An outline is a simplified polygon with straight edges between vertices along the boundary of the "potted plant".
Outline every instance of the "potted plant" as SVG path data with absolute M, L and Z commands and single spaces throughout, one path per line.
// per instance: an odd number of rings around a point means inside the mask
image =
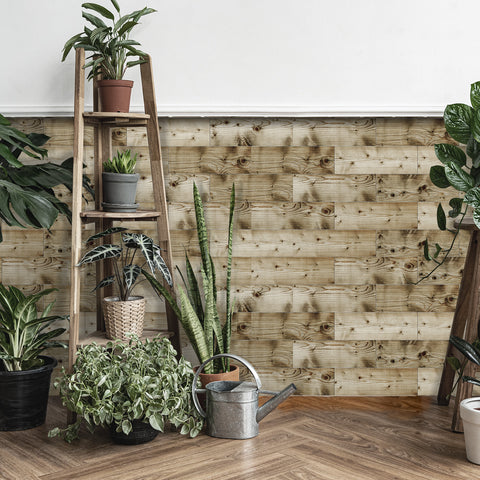
M 457 191 L 449 201 L 451 209 L 448 213 L 448 217 L 456 220 L 453 229 L 448 229 L 453 235 L 450 245 L 444 249 L 436 242 L 434 252 L 430 252 L 428 238 L 424 244 L 424 256 L 427 261 L 433 261 L 435 265 L 430 272 L 421 278 L 419 282 L 431 276 L 446 260 L 451 252 L 467 212 L 468 206 L 473 208 L 473 220 L 476 226 L 480 228 L 480 85 L 480 81 L 471 85 L 470 94 L 471 106 L 461 103 L 447 105 L 444 114 L 444 121 L 446 130 L 451 137 L 458 142 L 465 145 L 464 149 L 452 144 L 444 143 L 435 145 L 435 153 L 442 165 L 432 166 L 430 170 L 430 178 L 433 184 L 442 189 L 452 187 Z M 440 230 L 447 230 L 447 215 L 440 202 L 437 209 L 437 223 Z
M 137 153 L 133 157 L 129 149 L 122 152 L 118 151 L 115 156 L 103 163 L 102 181 L 103 189 L 103 201 L 102 206 L 104 211 L 117 212 L 135 212 L 138 206 L 135 201 L 137 185 L 139 177 L 138 173 L 134 173 L 137 159 Z
M 61 434 L 68 443 L 78 437 L 79 428 L 83 422 L 92 433 L 97 426 L 110 428 L 113 440 L 118 443 L 131 444 L 143 443 L 154 438 L 159 431 L 164 432 L 168 422 L 176 428 L 181 427 L 180 433 L 195 437 L 200 431 L 204 422 L 195 410 L 191 396 L 191 388 L 194 375 L 190 364 L 183 357 L 177 361 L 175 351 L 167 338 L 156 337 L 143 343 L 136 336 L 132 336 L 128 342 L 110 342 L 105 346 L 94 344 L 83 346 L 77 353 L 77 358 L 71 373 L 62 368 L 62 376 L 56 381 L 55 386 L 59 388 L 62 401 L 67 408 L 78 415 L 76 422 L 63 430 L 56 428 L 49 432 L 50 437 Z
M 476 464 L 480 464 L 480 397 L 471 397 L 463 400 L 460 404 L 460 414 L 463 421 L 466 450 L 468 460 Z M 465 359 L 462 363 L 455 357 L 449 357 L 448 362 L 456 371 L 458 375 L 457 383 L 461 380 L 480 386 L 480 380 L 470 376 L 463 375 L 464 370 L 468 361 L 472 361 L 475 365 L 480 366 L 480 341 L 478 337 L 472 344 L 463 339 L 452 335 L 450 341 L 456 349 L 457 349 L 464 355 Z
M 69 158 L 60 165 L 49 162 L 30 164 L 26 165 L 19 160 L 19 156 L 23 154 L 37 160 L 44 160 L 47 155 L 47 150 L 41 147 L 50 139 L 46 135 L 34 133 L 26 134 L 13 127 L 7 119 L 0 114 L 0 217 L 8 226 L 39 228 L 51 228 L 59 214 L 64 214 L 71 222 L 71 212 L 67 204 L 61 201 L 55 194 L 54 187 L 63 184 L 71 191 L 73 180 L 72 174 L 73 160 Z M 83 185 L 93 197 L 93 192 L 88 177 L 83 175 Z M 0 242 L 3 240 L 0 221 Z
M 124 227 L 114 227 L 96 234 L 87 239 L 87 244 L 96 240 L 121 232 L 122 244 L 102 244 L 95 247 L 86 253 L 80 261 L 77 266 L 90 263 L 112 259 L 114 274 L 100 281 L 94 290 L 111 285 L 117 286 L 117 295 L 103 298 L 103 306 L 107 339 L 127 339 L 127 334 L 131 333 L 141 336 L 143 329 L 143 325 L 145 309 L 145 298 L 140 296 L 133 296 L 133 290 L 143 275 L 150 275 L 142 268 L 147 265 L 151 275 L 154 276 L 157 270 L 161 272 L 164 280 L 171 286 L 172 282 L 171 275 L 160 253 L 160 247 L 154 243 L 150 237 L 140 233 L 127 233 Z M 142 260 L 140 265 L 134 262 L 138 258 L 137 251 L 141 256 Z
M 57 363 L 56 359 L 40 354 L 47 348 L 58 346 L 66 348 L 64 344 L 53 340 L 66 331 L 64 327 L 47 330 L 55 321 L 68 319 L 68 316 L 48 316 L 55 302 L 50 302 L 39 316 L 36 306 L 39 300 L 57 289 L 47 289 L 35 294 L 26 295 L 13 286 L 7 287 L 0 283 L 0 430 L 23 430 L 39 426 L 45 422 L 51 374 Z
M 110 0 L 115 11 L 110 10 L 103 6 L 93 3 L 82 3 L 82 16 L 92 27 L 85 26 L 83 31 L 70 38 L 64 45 L 62 60 L 63 62 L 73 48 L 81 48 L 90 53 L 89 61 L 84 68 L 91 68 L 87 78 L 90 80 L 98 76 L 102 78 L 98 83 L 101 107 L 101 111 L 108 112 L 128 112 L 133 81 L 123 79 L 126 69 L 144 62 L 146 54 L 138 49 L 139 43 L 129 37 L 132 30 L 138 24 L 141 17 L 155 12 L 155 10 L 147 7 L 125 15 L 121 14 L 119 5 L 116 0 Z M 95 15 L 92 11 L 101 15 Z
M 208 238 L 203 205 L 197 186 L 194 183 L 193 190 L 198 239 L 202 262 L 201 271 L 203 288 L 202 292 L 187 254 L 186 257 L 186 273 L 184 277 L 179 270 L 185 289 L 179 286 L 180 306 L 161 283 L 147 272 L 145 275 L 158 295 L 165 297 L 177 315 L 201 364 L 215 354 L 230 352 L 231 327 L 233 308 L 231 300 L 231 276 L 232 254 L 233 219 L 235 200 L 235 189 L 233 184 L 231 193 L 229 215 L 227 247 L 226 298 L 225 320 L 221 325 L 217 303 L 216 275 L 214 265 L 209 250 Z M 226 380 L 238 380 L 238 367 L 234 365 L 230 371 L 229 358 L 222 358 L 217 361 L 211 362 L 205 366 L 205 372 L 201 374 L 202 385 L 221 378 L 209 375 L 227 374 Z

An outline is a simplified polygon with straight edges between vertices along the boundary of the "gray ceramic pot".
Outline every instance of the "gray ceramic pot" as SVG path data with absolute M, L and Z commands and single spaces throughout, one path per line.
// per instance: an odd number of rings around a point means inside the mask
M 106 172 L 102 172 L 103 188 L 103 201 L 102 205 L 104 211 L 127 212 L 135 212 L 138 206 L 135 202 L 136 193 L 139 174 L 125 174 Z

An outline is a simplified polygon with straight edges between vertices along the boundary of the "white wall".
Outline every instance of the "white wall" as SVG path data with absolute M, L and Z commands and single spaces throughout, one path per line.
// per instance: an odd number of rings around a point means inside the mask
M 447 103 L 468 100 L 469 84 L 480 79 L 479 36 L 480 1 L 475 0 L 250 0 L 119 0 L 124 13 L 147 5 L 157 9 L 157 13 L 145 17 L 133 36 L 153 58 L 159 114 L 188 115 L 242 114 L 294 115 L 439 115 Z M 63 65 L 60 61 L 62 46 L 68 38 L 82 29 L 81 0 L 2 0 L 2 74 L 0 78 L 0 113 L 12 115 L 71 115 L 73 102 L 73 53 Z M 139 87 L 134 91 L 133 110 L 141 104 L 141 93 Z M 96 0 L 108 6 L 109 0 Z M 138 80 L 136 73 L 126 77 Z

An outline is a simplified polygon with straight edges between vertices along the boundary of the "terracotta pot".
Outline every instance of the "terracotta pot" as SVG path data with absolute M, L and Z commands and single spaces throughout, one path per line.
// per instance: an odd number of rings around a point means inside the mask
M 99 91 L 101 110 L 103 112 L 115 112 L 128 113 L 129 111 L 131 92 L 134 82 L 129 80 L 99 80 L 97 83 Z
M 200 373 L 199 377 L 203 388 L 209 383 L 215 381 L 239 381 L 239 367 L 236 365 L 230 365 L 230 372 L 225 372 L 213 374 Z M 194 371 L 195 371 L 199 368 L 195 366 Z

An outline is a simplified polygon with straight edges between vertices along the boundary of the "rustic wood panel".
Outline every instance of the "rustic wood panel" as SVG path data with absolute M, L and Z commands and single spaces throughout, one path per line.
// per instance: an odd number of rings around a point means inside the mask
M 448 340 L 450 333 L 453 320 L 453 312 L 436 313 L 428 312 L 418 312 L 418 340 Z
M 419 368 L 418 371 L 418 395 L 428 395 L 435 396 L 437 395 L 442 373 L 442 368 Z
M 418 378 L 416 368 L 400 369 L 362 368 L 357 368 L 353 369 L 335 369 L 335 395 L 379 395 L 383 396 L 406 395 L 416 395 Z
M 293 145 L 326 146 L 350 146 L 375 145 L 376 120 L 368 118 L 348 118 L 322 119 L 296 118 L 293 123 Z
M 452 312 L 455 308 L 458 290 L 458 286 L 440 285 L 376 285 L 376 305 L 377 311 L 396 311 L 400 312 L 407 311 L 436 312 Z
M 293 201 L 319 202 L 323 201 L 328 202 L 340 202 L 373 201 L 376 199 L 376 184 L 374 175 L 293 175 Z
M 241 230 L 234 232 L 233 245 L 234 256 L 243 257 L 297 257 L 301 258 L 308 257 L 333 257 L 337 256 L 348 257 L 375 255 L 375 231 L 341 231 L 323 230 L 317 231 L 285 230 L 272 232 L 267 230 Z M 190 254 L 199 254 L 195 230 L 171 230 L 173 255 L 179 257 L 184 257 L 184 247 Z M 226 257 L 226 231 L 210 231 L 211 255 L 215 257 Z
M 417 173 L 417 147 L 381 147 L 372 146 L 368 147 L 336 147 L 335 154 L 335 174 L 386 174 L 390 173 L 413 174 Z
M 418 203 L 418 228 L 421 230 L 435 230 L 437 227 L 438 229 L 436 217 L 437 213 L 438 203 L 442 203 L 444 210 L 447 214 L 451 208 L 448 204 L 448 200 L 440 202 L 436 201 L 428 201 Z M 453 229 L 453 219 L 447 215 L 447 229 Z
M 417 202 L 421 201 L 438 202 L 448 201 L 451 197 L 451 192 L 447 189 L 441 189 L 433 185 L 430 180 L 428 175 L 405 175 L 390 174 L 386 175 L 377 175 L 377 201 L 384 202 Z
M 425 239 L 428 238 L 431 245 L 433 245 L 437 242 L 441 245 L 450 245 L 452 238 L 452 234 L 447 231 L 442 232 L 437 230 L 379 230 L 377 233 L 377 255 L 392 257 L 398 257 L 423 256 L 423 250 Z M 454 257 L 466 257 L 470 233 L 466 231 L 460 231 L 456 242 L 451 254 Z
M 260 367 L 257 371 L 262 381 L 262 388 L 266 390 L 276 391 L 280 391 L 291 383 L 294 383 L 297 388 L 297 394 L 302 395 L 334 395 L 335 391 L 335 387 L 334 370 L 330 369 L 304 368 L 285 368 L 277 369 Z
M 289 312 L 265 313 L 235 312 L 232 323 L 232 331 L 235 338 L 252 340 L 273 339 L 282 339 L 303 340 L 311 342 L 315 342 L 321 340 L 332 340 L 334 337 L 334 313 L 303 313 Z
M 380 368 L 418 368 L 422 367 L 435 368 L 440 368 L 443 366 L 445 354 L 445 341 L 426 341 L 382 340 L 377 342 L 377 355 L 376 366 Z
M 392 339 L 413 340 L 417 339 L 417 312 L 411 312 L 392 313 L 384 312 L 366 312 L 351 313 L 337 312 L 335 315 L 335 340 L 385 340 Z
M 397 145 L 401 146 L 406 145 L 432 146 L 436 143 L 454 143 L 447 134 L 444 127 L 443 119 L 439 118 L 377 118 L 376 123 L 376 143 L 379 145 Z
M 293 348 L 293 367 L 298 368 L 371 368 L 375 367 L 376 347 L 374 341 L 321 341 L 314 344 L 310 342 L 294 341 Z
M 251 229 L 270 229 L 274 230 L 293 229 L 311 230 L 328 229 L 332 230 L 334 227 L 334 203 L 308 203 L 304 202 L 290 203 L 266 203 L 254 202 L 250 205 L 251 209 Z
M 293 341 L 287 340 L 238 340 L 232 339 L 231 351 L 239 354 L 241 351 L 241 356 L 251 362 L 253 365 L 261 367 L 286 367 L 293 368 L 292 360 L 293 358 Z
M 320 287 L 298 287 L 294 290 L 293 297 L 293 311 L 312 312 L 363 312 L 375 311 L 375 286 L 368 285 L 328 286 Z
M 291 119 L 283 119 L 261 118 L 256 119 L 234 118 L 226 119 L 214 119 L 210 121 L 210 145 L 215 146 L 287 146 L 292 144 L 293 127 Z
M 229 202 L 232 184 L 235 183 L 235 191 L 238 198 L 247 199 L 252 202 L 255 201 L 273 201 L 288 202 L 292 201 L 293 195 L 293 180 L 291 175 L 283 174 L 258 174 L 249 176 L 241 175 L 210 175 L 210 200 L 218 202 Z
M 423 259 L 424 240 L 447 247 L 452 234 L 437 231 L 436 204 L 448 198 L 450 192 L 434 187 L 429 180 L 429 169 L 438 164 L 432 144 L 448 140 L 441 119 L 306 118 L 290 119 L 221 118 L 163 118 L 160 123 L 174 262 L 183 270 L 185 249 L 197 271 L 200 265 L 192 191 L 193 181 L 198 185 L 205 206 L 210 245 L 217 272 L 219 308 L 224 315 L 228 204 L 232 182 L 236 185 L 232 288 L 238 311 L 234 316 L 234 352 L 251 360 L 274 390 L 294 380 L 303 395 L 381 395 L 434 393 L 448 338 L 470 233 L 461 232 L 451 259 L 427 280 L 418 285 L 412 284 L 432 266 Z M 0 273 L 2 281 L 32 291 L 57 286 L 55 313 L 64 314 L 68 306 L 68 278 L 70 254 L 70 223 L 61 217 L 50 232 L 5 227 L 4 242 L 0 244 Z M 138 170 L 141 177 L 137 198 L 143 208 L 153 207 L 145 128 L 112 128 L 113 149 L 131 148 L 138 156 Z M 48 144 L 50 161 L 61 162 L 72 155 L 73 119 L 18 119 L 12 119 L 21 129 L 52 135 Z M 81 331 L 87 333 L 95 329 L 95 311 L 93 270 L 85 268 L 83 274 Z M 146 326 L 166 327 L 165 306 L 144 284 L 137 290 L 147 297 Z M 86 128 L 85 173 L 92 173 L 93 130 Z M 152 222 L 130 222 L 123 226 L 156 237 Z M 69 203 L 72 195 L 62 186 L 56 190 L 62 199 Z M 182 333 L 185 356 L 197 362 Z M 91 234 L 94 225 L 83 226 L 83 239 Z
M 395 257 L 368 257 L 363 259 L 355 258 L 335 258 L 335 282 L 337 285 L 357 283 L 368 284 L 402 284 L 415 282 L 417 279 L 417 258 L 404 259 Z
M 353 202 L 343 203 L 337 202 L 335 205 L 335 229 L 367 229 L 412 229 L 417 228 L 417 203 L 411 202 L 406 202 L 395 204 L 375 202 Z

